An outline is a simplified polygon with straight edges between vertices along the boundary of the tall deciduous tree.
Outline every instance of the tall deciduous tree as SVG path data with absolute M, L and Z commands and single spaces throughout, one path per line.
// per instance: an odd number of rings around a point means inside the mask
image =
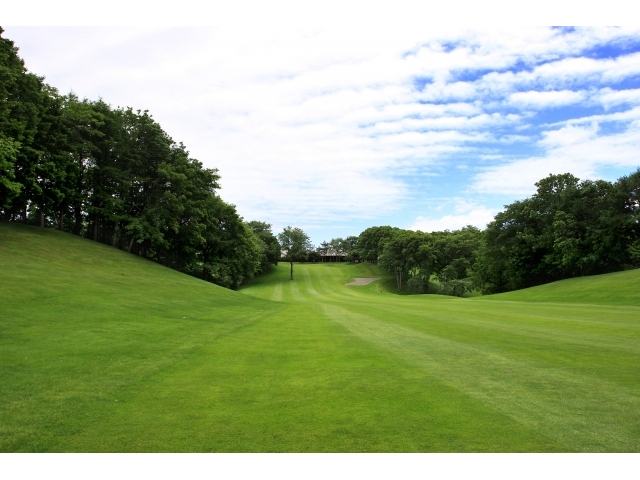
M 394 227 L 386 226 L 378 226 L 368 228 L 361 233 L 354 249 L 362 260 L 377 263 L 379 258 L 382 253 L 384 242 L 392 237 L 399 229 Z
M 278 236 L 281 247 L 286 253 L 285 259 L 290 263 L 290 280 L 293 280 L 293 265 L 294 261 L 299 261 L 304 258 L 307 252 L 313 249 L 313 246 L 307 234 L 301 228 L 293 228 L 287 225 Z
M 417 232 L 401 230 L 394 232 L 392 237 L 384 242 L 382 253 L 379 258 L 379 263 L 381 267 L 386 269 L 395 274 L 398 291 L 402 291 L 403 279 L 416 264 L 415 255 L 419 246 L 419 240 Z

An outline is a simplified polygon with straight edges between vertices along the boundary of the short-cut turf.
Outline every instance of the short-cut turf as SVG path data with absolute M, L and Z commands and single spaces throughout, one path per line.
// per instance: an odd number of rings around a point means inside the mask
M 638 451 L 640 447 L 640 311 L 637 289 L 640 270 L 563 282 L 498 296 L 461 299 L 434 295 L 402 296 L 386 291 L 388 277 L 373 264 L 295 264 L 295 281 L 289 281 L 286 263 L 234 293 L 103 245 L 56 231 L 0 223 L 0 451 L 461 451 Z M 368 286 L 344 286 L 355 277 L 384 277 Z

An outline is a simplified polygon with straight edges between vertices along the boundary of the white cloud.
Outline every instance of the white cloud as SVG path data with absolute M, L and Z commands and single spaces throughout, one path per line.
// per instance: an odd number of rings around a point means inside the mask
M 543 132 L 543 138 L 537 143 L 541 146 L 552 149 L 556 149 L 591 141 L 597 138 L 599 127 L 597 123 L 594 122 L 590 125 L 585 127 L 581 127 L 569 125 L 557 130 Z
M 565 90 L 560 91 L 535 91 L 519 92 L 509 95 L 508 100 L 510 104 L 523 108 L 530 108 L 537 109 L 552 108 L 574 104 L 584 100 L 585 96 L 584 92 Z
M 636 105 L 640 104 L 640 89 L 634 89 L 614 90 L 608 87 L 607 87 L 600 90 L 596 96 L 597 100 L 603 104 L 607 108 L 627 104 L 632 105 Z
M 550 174 L 559 174 L 569 172 L 583 179 L 596 177 L 599 169 L 608 166 L 633 168 L 639 164 L 637 153 L 640 142 L 640 123 L 632 123 L 624 132 L 605 135 L 600 134 L 597 122 L 584 127 L 566 126 L 557 130 L 545 132 L 544 137 L 537 143 L 545 150 L 542 155 L 530 157 L 486 168 L 475 176 L 471 190 L 479 193 L 506 194 L 520 196 L 532 194 L 535 190 L 534 183 Z
M 505 135 L 499 138 L 499 142 L 506 144 L 512 144 L 522 142 L 527 142 L 531 141 L 531 138 L 527 136 L 523 135 L 513 134 L 509 134 L 511 135 Z
M 412 230 L 427 232 L 450 230 L 450 231 L 457 230 L 466 226 L 471 225 L 481 229 L 485 228 L 487 224 L 493 221 L 494 213 L 489 209 L 485 207 L 479 207 L 463 214 L 451 215 L 447 215 L 435 218 L 431 217 L 418 216 L 409 229 Z

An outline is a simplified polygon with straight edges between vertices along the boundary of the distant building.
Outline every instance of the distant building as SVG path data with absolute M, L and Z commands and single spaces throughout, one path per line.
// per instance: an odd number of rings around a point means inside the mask
M 331 262 L 346 262 L 347 253 L 346 253 L 330 249 L 325 251 L 326 250 L 317 249 L 317 250 L 310 252 L 308 261 Z M 281 258 L 286 258 L 288 251 L 286 250 L 281 250 Z M 318 261 L 318 256 L 320 257 Z
M 319 251 L 321 258 L 321 262 L 345 262 L 347 254 L 343 252 L 338 251 L 331 249 L 324 251 Z

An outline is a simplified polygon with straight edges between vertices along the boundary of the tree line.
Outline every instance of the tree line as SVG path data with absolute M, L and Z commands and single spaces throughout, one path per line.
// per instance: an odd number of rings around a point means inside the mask
M 280 259 L 280 246 L 269 224 L 257 221 L 244 222 L 233 205 L 224 202 L 217 194 L 220 177 L 217 170 L 204 168 L 201 162 L 191 157 L 184 144 L 175 142 L 147 112 L 125 108 L 113 108 L 103 100 L 80 100 L 75 94 L 62 95 L 38 76 L 27 71 L 12 41 L 0 36 L 0 217 L 5 220 L 52 227 L 119 248 L 181 271 L 229 288 L 235 288 Z
M 435 279 L 440 283 L 438 293 L 460 296 L 474 289 L 486 294 L 515 290 L 573 277 L 605 273 L 640 267 L 640 169 L 611 183 L 603 180 L 580 180 L 571 174 L 551 175 L 536 183 L 537 191 L 532 197 L 506 205 L 483 232 L 472 226 L 453 231 L 427 233 L 384 226 L 368 228 L 360 234 L 348 258 L 353 261 L 363 260 L 376 263 L 395 275 L 397 289 L 417 293 L 428 293 L 429 281 Z
M 476 284 L 485 293 L 503 292 L 542 284 L 571 277 L 606 273 L 640 267 L 640 168 L 612 183 L 602 180 L 580 180 L 571 174 L 551 175 L 536 183 L 537 192 L 530 198 L 507 205 L 504 211 L 498 214 L 483 233 L 485 239 L 477 253 L 477 261 L 473 269 L 473 277 Z
M 529 287 L 572 277 L 605 273 L 640 267 L 640 169 L 611 183 L 603 180 L 581 180 L 570 174 L 550 175 L 536 183 L 537 191 L 532 197 L 507 205 L 483 231 L 469 225 L 459 230 L 426 233 L 387 226 L 369 227 L 359 235 L 325 241 L 315 248 L 301 229 L 286 228 L 280 239 L 287 251 L 286 259 L 291 263 L 291 276 L 293 280 L 293 261 L 317 262 L 329 257 L 351 262 L 375 262 L 395 276 L 397 290 L 413 293 L 436 293 L 459 296 L 474 290 L 487 294 L 504 292 Z

